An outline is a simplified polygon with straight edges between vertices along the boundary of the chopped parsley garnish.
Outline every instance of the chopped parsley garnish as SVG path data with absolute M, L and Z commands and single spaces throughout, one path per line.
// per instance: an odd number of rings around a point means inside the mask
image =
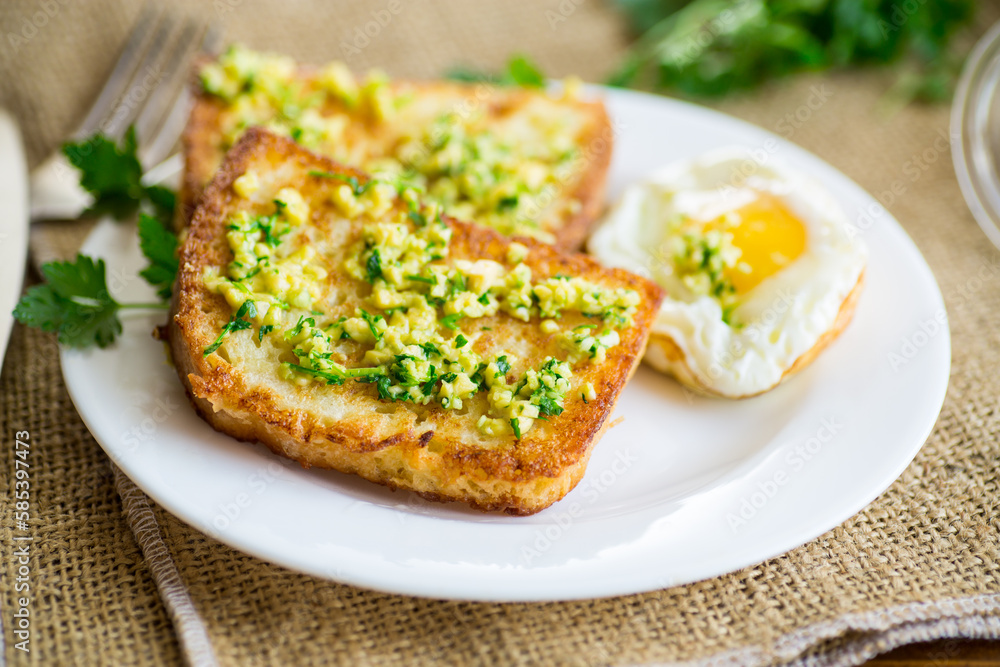
M 376 341 L 380 340 L 382 337 L 382 333 L 377 329 L 376 325 L 379 320 L 385 320 L 380 316 L 374 315 L 362 309 L 360 310 L 361 316 L 368 325 L 370 330 Z
M 501 212 L 511 210 L 517 207 L 519 199 L 519 197 L 515 195 L 516 196 L 507 196 L 500 199 L 497 204 L 497 210 Z
M 375 382 L 381 386 L 381 382 L 388 379 L 381 368 L 358 368 L 348 369 L 336 366 L 331 370 L 324 370 L 288 363 L 289 367 L 295 370 L 327 381 L 331 385 L 341 385 L 348 379 L 354 379 L 361 382 Z
M 374 248 L 371 252 L 366 263 L 366 271 L 368 282 L 373 283 L 377 279 L 382 277 L 382 269 L 380 256 L 378 248 Z
M 463 318 L 463 314 L 459 313 L 455 313 L 444 317 L 441 320 L 441 324 L 447 328 L 455 331 L 458 327 L 457 322 Z
M 479 386 L 483 385 L 484 381 L 483 372 L 487 367 L 487 363 L 480 363 L 476 370 L 470 377 L 470 381 Z
M 461 334 L 459 334 L 455 340 L 455 347 L 459 349 L 463 347 L 468 343 L 468 339 Z
M 222 344 L 226 336 L 236 331 L 252 328 L 252 322 L 244 318 L 252 318 L 257 316 L 256 306 L 252 300 L 245 300 L 237 312 L 223 328 L 216 340 L 204 350 L 203 354 L 204 358 L 216 351 Z
M 418 227 L 422 227 L 426 226 L 427 222 L 426 217 L 418 211 L 414 210 L 410 210 L 407 215 L 410 220 Z
M 339 180 L 344 182 L 351 188 L 352 192 L 355 196 L 360 196 L 378 181 L 374 179 L 369 179 L 362 184 L 356 176 L 348 176 L 338 173 L 315 170 L 310 170 L 308 174 L 315 177 Z
M 560 415 L 565 409 L 557 403 L 556 400 L 548 396 L 541 396 L 537 402 L 540 414 L 556 416 Z
M 388 377 L 384 375 L 377 377 L 375 381 L 378 393 L 380 399 L 394 401 L 394 398 L 389 390 L 390 386 L 390 381 Z
M 519 419 L 515 417 L 510 419 L 510 424 L 514 432 L 516 439 L 520 440 L 522 436 L 521 435 Z
M 436 367 L 431 364 L 429 372 L 429 378 L 421 387 L 423 394 L 428 396 L 432 395 L 435 385 L 440 378 L 436 375 Z
M 506 375 L 510 371 L 511 367 L 507 360 L 507 356 L 503 355 L 496 360 L 497 372 L 494 377 L 501 377 Z
M 262 342 L 264 336 L 270 333 L 274 330 L 274 325 L 262 325 L 258 332 L 258 338 L 259 342 Z
M 304 327 L 306 326 L 315 327 L 317 322 L 312 318 L 307 318 L 301 315 L 296 324 L 284 334 L 286 340 L 290 340 L 295 337 L 301 334 Z

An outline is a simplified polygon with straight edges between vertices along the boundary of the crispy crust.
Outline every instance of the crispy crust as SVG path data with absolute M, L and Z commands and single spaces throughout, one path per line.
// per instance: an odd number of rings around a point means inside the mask
M 169 340 L 177 370 L 197 411 L 215 428 L 242 440 L 260 441 L 274 451 L 304 464 L 352 473 L 386 486 L 413 490 L 432 500 L 460 500 L 480 510 L 500 510 L 517 515 L 533 514 L 561 498 L 581 480 L 593 446 L 606 425 L 617 398 L 644 352 L 650 327 L 663 296 L 659 286 L 625 271 L 604 269 L 588 256 L 562 254 L 547 245 L 519 238 L 530 249 L 526 262 L 538 278 L 562 273 L 581 276 L 605 285 L 635 288 L 643 296 L 633 327 L 621 332 L 622 343 L 609 351 L 604 365 L 574 370 L 574 381 L 594 383 L 597 401 L 567 400 L 563 415 L 538 422 L 519 442 L 511 436 L 486 448 L 478 443 L 473 416 L 462 417 L 433 406 L 419 411 L 406 403 L 379 402 L 373 385 L 350 383 L 337 387 L 270 382 L 228 361 L 227 344 L 206 358 L 201 353 L 232 314 L 224 299 L 207 291 L 201 278 L 205 266 L 224 267 L 231 257 L 223 229 L 229 214 L 241 204 L 230 185 L 253 163 L 255 170 L 277 165 L 316 208 L 329 199 L 330 180 L 306 177 L 309 168 L 363 176 L 262 130 L 252 129 L 236 144 L 203 196 L 180 252 L 180 270 L 172 305 Z M 451 253 L 454 257 L 488 258 L 503 262 L 511 241 L 487 228 L 446 220 L 453 230 Z M 552 343 L 532 327 L 505 316 L 496 316 L 492 331 L 480 334 L 478 344 L 504 349 L 513 340 L 540 359 Z
M 704 383 L 688 366 L 683 351 L 670 336 L 655 331 L 651 333 L 644 361 L 657 370 L 671 375 L 683 384 L 700 393 L 711 396 L 739 399 L 749 398 L 760 395 L 776 387 L 806 367 L 843 332 L 852 319 L 865 277 L 863 271 L 854 286 L 843 301 L 833 324 L 816 342 L 811 348 L 797 358 L 791 366 L 786 369 L 777 383 L 759 392 L 736 396 L 721 393 Z
M 607 176 L 613 149 L 614 138 L 611 122 L 602 101 L 567 100 L 562 103 L 589 117 L 588 129 L 578 142 L 584 152 L 585 168 L 554 204 L 561 213 L 550 230 L 556 238 L 554 245 L 560 249 L 574 251 L 581 248 L 602 210 Z M 182 139 L 185 161 L 175 221 L 178 230 L 183 229 L 191 219 L 201 194 L 220 163 L 225 152 L 220 126 L 224 106 L 219 99 L 204 92 L 195 78 L 191 86 L 194 103 Z M 488 111 L 497 116 L 516 112 L 518 107 L 533 96 L 544 94 L 524 89 L 493 89 Z M 474 96 L 475 86 L 451 82 L 411 82 L 401 81 L 393 85 L 417 89 L 422 96 L 454 96 L 458 90 L 464 100 Z M 302 67 L 301 75 L 307 78 L 312 70 Z M 579 207 L 567 206 L 573 200 L 579 201 Z M 374 136 L 378 130 L 369 128 Z

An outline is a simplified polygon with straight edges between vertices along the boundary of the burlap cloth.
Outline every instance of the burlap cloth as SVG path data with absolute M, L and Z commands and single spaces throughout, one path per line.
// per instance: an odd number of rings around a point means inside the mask
M 3 504 L 2 615 L 6 659 L 18 664 L 121 664 L 181 662 L 234 664 L 640 664 L 666 662 L 851 664 L 901 643 L 945 636 L 1000 637 L 1000 443 L 1000 333 L 1000 257 L 975 224 L 962 199 L 940 135 L 948 130 L 948 108 L 911 106 L 886 119 L 875 111 L 890 79 L 877 72 L 792 80 L 721 105 L 722 109 L 772 130 L 791 130 L 791 139 L 820 155 L 882 199 L 916 242 L 936 274 L 948 306 L 953 339 L 953 371 L 948 395 L 934 433 L 901 478 L 869 507 L 829 533 L 783 556 L 717 579 L 641 595 L 593 601 L 544 604 L 483 604 L 443 602 L 373 593 L 288 572 L 220 545 L 150 504 L 125 478 L 117 480 L 106 458 L 77 415 L 63 386 L 54 337 L 16 328 L 2 374 L 3 456 L 0 479 L 8 494 Z M 621 18 L 598 0 L 468 3 L 456 0 L 424 5 L 410 3 L 350 62 L 356 69 L 378 65 L 398 76 L 430 76 L 462 61 L 498 68 L 511 50 L 528 51 L 552 75 L 575 73 L 599 81 L 628 40 Z M 107 75 L 138 8 L 121 2 L 7 1 L 0 8 L 0 100 L 20 117 L 30 158 L 36 164 L 71 130 Z M 230 37 L 318 62 L 340 55 L 340 43 L 387 3 L 337 5 L 302 0 L 265 6 L 238 0 L 216 0 L 197 9 L 206 19 L 223 21 Z M 13 432 L 32 433 L 33 544 L 31 653 L 14 650 L 10 626 L 17 564 L 12 552 L 14 468 Z M 80 241 L 80 224 L 34 230 L 35 261 L 72 251 Z M 1000 13 L 986 7 L 976 33 Z M 562 10 L 567 19 L 552 26 L 549 19 Z

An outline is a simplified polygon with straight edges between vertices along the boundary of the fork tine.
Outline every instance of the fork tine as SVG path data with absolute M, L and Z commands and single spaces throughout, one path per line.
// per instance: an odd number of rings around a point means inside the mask
M 190 96 L 187 85 L 187 78 L 192 58 L 187 58 L 184 63 L 179 80 L 179 89 L 174 89 L 173 103 L 165 105 L 169 110 L 155 134 L 146 143 L 146 147 L 141 156 L 145 165 L 152 166 L 158 164 L 166 158 L 174 147 L 187 119 Z M 222 31 L 214 24 L 210 24 L 205 32 L 200 46 L 193 56 L 202 53 L 215 53 L 222 43 Z
M 200 31 L 199 25 L 192 19 L 186 20 L 179 36 L 173 41 L 164 70 L 157 85 L 148 97 L 136 120 L 136 130 L 140 146 L 146 145 L 156 134 L 164 119 L 170 112 L 169 103 L 177 98 L 177 90 L 187 75 L 187 67 L 193 50 L 197 47 Z
M 108 137 L 119 139 L 136 118 L 162 74 L 164 57 L 168 54 L 166 48 L 169 44 L 169 38 L 177 21 L 168 11 L 161 18 L 155 29 L 149 49 L 145 53 L 114 109 L 104 124 L 104 132 Z M 150 87 L 138 100 L 132 99 L 144 87 Z M 155 80 L 151 84 L 145 81 L 151 77 Z
M 216 55 L 221 48 L 223 41 L 224 34 L 222 29 L 216 23 L 212 23 L 208 27 L 204 36 L 200 49 L 201 53 Z
M 95 132 L 114 107 L 116 101 L 122 94 L 140 56 L 146 49 L 158 13 L 154 0 L 147 0 L 114 67 L 99 95 L 85 117 L 72 136 L 77 140 L 85 138 Z

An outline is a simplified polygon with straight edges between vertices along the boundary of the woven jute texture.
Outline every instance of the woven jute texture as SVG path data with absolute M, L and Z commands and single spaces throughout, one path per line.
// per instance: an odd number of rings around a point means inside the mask
M 948 108 L 911 106 L 887 117 L 877 110 L 891 79 L 875 72 L 794 79 L 721 105 L 721 109 L 787 136 L 841 169 L 883 202 L 917 243 L 936 275 L 947 303 L 953 344 L 953 369 L 947 397 L 937 425 L 916 459 L 884 494 L 845 524 L 779 558 L 722 577 L 661 591 L 604 600 L 541 604 L 488 604 L 443 602 L 369 592 L 300 575 L 236 552 L 191 529 L 151 503 L 124 479 L 116 474 L 78 416 L 64 388 L 53 337 L 16 328 L 2 375 L 3 460 L 0 583 L 6 659 L 12 663 L 82 665 L 207 663 L 213 654 L 225 665 L 316 664 L 636 664 L 715 661 L 719 664 L 853 664 L 899 643 L 943 636 L 1000 637 L 1000 408 L 1000 256 L 980 232 L 961 198 L 947 146 Z M 602 78 L 628 38 L 619 16 L 600 2 L 455 2 L 409 3 L 349 62 L 360 70 L 375 64 L 398 76 L 432 76 L 459 62 L 497 67 L 511 51 L 528 51 L 550 73 Z M 7 2 L 0 6 L 0 99 L 20 117 L 31 159 L 37 163 L 71 130 L 107 75 L 138 7 L 117 2 Z M 198 6 L 202 16 L 225 24 L 230 37 L 316 62 L 340 56 L 340 43 L 386 4 L 296 2 L 268 5 L 223 0 Z M 31 438 L 31 653 L 16 650 L 11 629 L 17 574 L 14 535 L 14 431 L 29 431 Z M 32 241 L 35 261 L 68 254 L 79 244 L 82 226 L 66 225 L 36 229 Z M 1000 12 L 984 6 L 978 33 Z M 887 409 L 901 409 L 886 395 Z

